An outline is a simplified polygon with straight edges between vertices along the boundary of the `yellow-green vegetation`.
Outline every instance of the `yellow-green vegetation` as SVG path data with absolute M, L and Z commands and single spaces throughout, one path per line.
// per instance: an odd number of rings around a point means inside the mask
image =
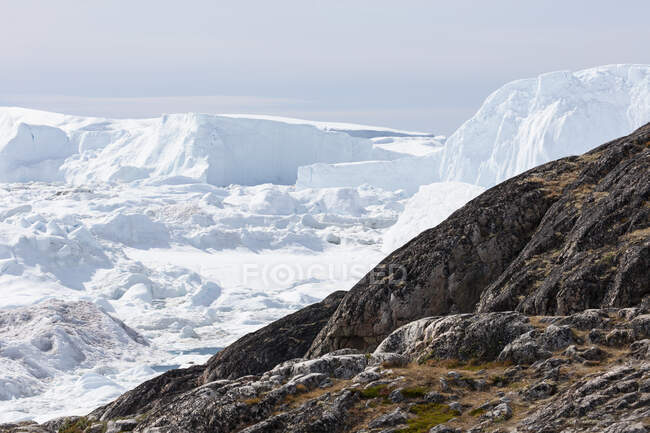
M 414 387 L 410 388 L 405 388 L 401 390 L 402 395 L 407 398 L 419 398 L 423 397 L 426 393 L 425 389 L 421 387 Z
M 416 415 L 415 418 L 410 419 L 407 421 L 408 427 L 398 431 L 402 433 L 425 433 L 435 426 L 446 422 L 459 415 L 459 413 L 450 409 L 448 405 L 433 403 L 427 403 L 414 405 L 409 411 Z
M 475 417 L 479 416 L 486 412 L 486 410 L 482 408 L 476 408 L 469 411 L 469 415 Z
M 82 417 L 74 421 L 70 421 L 66 422 L 63 426 L 59 428 L 58 433 L 82 433 L 90 424 L 89 419 Z
M 388 394 L 387 386 L 384 384 L 373 386 L 365 389 L 359 390 L 361 399 L 370 399 L 379 397 L 384 396 Z
M 468 361 L 455 360 L 443 361 L 440 362 L 441 367 L 449 369 L 454 369 L 466 371 L 476 371 L 494 369 L 503 368 L 511 366 L 513 364 L 509 361 L 493 361 L 487 362 L 476 359 L 472 359 Z
M 495 386 L 499 387 L 503 387 L 507 385 L 508 385 L 509 381 L 504 377 L 499 375 L 495 375 L 490 377 L 490 383 Z

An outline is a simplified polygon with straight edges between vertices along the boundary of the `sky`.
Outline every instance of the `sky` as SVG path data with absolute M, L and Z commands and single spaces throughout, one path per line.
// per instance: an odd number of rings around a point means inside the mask
M 429 1 L 339 0 L 230 0 L 108 0 L 0 0 L 0 105 L 15 105 L 83 115 L 114 117 L 147 117 L 171 112 L 248 113 L 279 115 L 318 120 L 355 122 L 449 135 L 476 111 L 486 96 L 508 81 L 557 70 L 575 70 L 612 63 L 650 63 L 650 1 L 551 0 Z

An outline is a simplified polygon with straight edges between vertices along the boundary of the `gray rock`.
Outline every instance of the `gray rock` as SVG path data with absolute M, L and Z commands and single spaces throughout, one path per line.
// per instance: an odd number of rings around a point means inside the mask
M 428 393 L 424 397 L 426 401 L 433 403 L 441 403 L 447 399 L 444 395 L 437 392 L 433 391 Z
M 84 430 L 84 433 L 105 433 L 105 428 L 106 426 L 102 423 L 95 423 L 90 426 Z
M 381 378 L 381 375 L 377 367 L 372 367 L 366 369 L 355 376 L 352 380 L 356 383 L 367 383 L 375 381 Z
M 135 419 L 123 419 L 121 420 L 109 421 L 106 426 L 106 433 L 116 433 L 132 431 L 137 427 L 138 423 Z
M 505 346 L 522 334 L 532 329 L 528 318 L 518 313 L 506 312 L 504 313 L 491 313 L 476 315 L 466 314 L 424 319 L 410 323 L 398 329 L 385 339 L 375 350 L 374 355 L 385 353 L 398 353 L 407 357 L 412 360 L 425 358 L 442 359 L 456 359 L 467 360 L 471 359 L 494 360 Z
M 530 401 L 534 401 L 547 398 L 555 394 L 557 390 L 557 386 L 553 383 L 543 381 L 534 384 L 525 389 L 523 393 L 524 399 Z
M 453 411 L 459 413 L 457 414 L 462 414 L 463 410 L 463 408 L 461 404 L 457 402 L 452 402 L 450 403 L 449 404 L 449 408 Z
M 389 400 L 394 403 L 399 403 L 404 401 L 406 397 L 402 394 L 401 389 L 396 389 L 392 391 L 391 391 L 388 397 Z
M 629 329 L 615 329 L 606 334 L 604 344 L 611 347 L 619 347 L 626 346 L 635 341 L 635 334 L 633 330 Z
M 383 352 L 377 353 L 377 352 L 372 354 L 368 365 L 380 365 L 386 368 L 397 368 L 406 367 L 409 363 L 409 358 L 401 354 L 388 352 Z
M 458 429 L 453 428 L 445 425 L 446 424 L 441 424 L 439 425 L 434 427 L 429 430 L 429 433 L 459 433 L 462 432 Z
M 392 412 L 382 415 L 374 419 L 368 424 L 370 428 L 375 428 L 389 426 L 393 426 L 403 424 L 407 421 L 408 417 L 407 413 L 401 409 L 397 408 Z
M 539 360 L 548 358 L 552 356 L 552 352 L 565 348 L 570 345 L 578 342 L 569 327 L 565 325 L 561 326 L 549 325 L 543 332 L 536 329 L 523 334 L 507 345 L 499 355 L 498 359 L 502 361 L 510 361 L 519 364 L 531 364 Z
M 603 433 L 647 433 L 648 431 L 646 427 L 640 422 L 630 422 L 624 421 L 622 422 L 618 422 L 608 427 Z
M 483 417 L 494 420 L 507 420 L 511 418 L 513 414 L 512 410 L 509 404 L 505 403 L 501 403 L 495 407 L 490 411 L 483 415 Z

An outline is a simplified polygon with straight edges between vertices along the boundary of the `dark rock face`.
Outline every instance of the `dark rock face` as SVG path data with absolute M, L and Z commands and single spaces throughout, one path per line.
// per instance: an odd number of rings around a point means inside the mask
M 528 314 L 568 314 L 590 308 L 635 306 L 648 301 L 650 290 L 650 123 L 630 135 L 603 145 L 582 156 L 565 158 L 542 165 L 500 184 L 473 200 L 435 228 L 427 230 L 386 258 L 350 291 L 311 347 L 308 356 L 317 356 L 341 348 L 372 349 L 397 327 L 419 318 L 453 313 L 503 311 L 515 310 Z
M 169 371 L 136 387 L 108 405 L 94 411 L 93 415 L 106 419 L 128 416 L 145 412 L 156 406 L 163 406 L 176 396 L 193 389 L 202 384 L 219 379 L 233 379 L 252 374 L 260 374 L 287 360 L 304 356 L 313 340 L 335 310 L 346 292 L 338 291 L 330 295 L 322 301 L 304 308 L 273 323 L 255 332 L 246 335 L 211 358 L 206 365 Z
M 322 301 L 307 307 L 276 321 L 257 331 L 246 335 L 211 358 L 208 362 L 203 377 L 203 382 L 208 382 L 218 379 L 232 379 L 243 376 L 262 373 L 287 360 L 304 356 L 318 333 L 327 322 L 345 295 L 345 291 L 337 291 L 330 295 Z

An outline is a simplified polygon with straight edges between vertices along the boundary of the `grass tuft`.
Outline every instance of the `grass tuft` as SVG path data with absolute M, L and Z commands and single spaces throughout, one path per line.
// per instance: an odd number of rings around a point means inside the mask
M 426 392 L 425 388 L 419 387 L 414 387 L 410 388 L 405 388 L 401 390 L 402 395 L 407 398 L 411 399 L 412 398 L 421 398 L 425 396 Z
M 91 424 L 86 417 L 82 417 L 74 421 L 70 421 L 66 422 L 63 426 L 59 428 L 58 433 L 82 433 Z
M 449 406 L 442 404 L 430 403 L 414 405 L 410 410 L 417 417 L 407 420 L 408 427 L 397 432 L 404 433 L 426 433 L 433 427 L 446 422 L 461 414 L 449 408 Z
M 384 396 L 388 394 L 387 390 L 387 386 L 384 384 L 373 386 L 365 389 L 359 390 L 361 398 L 364 399 L 370 399 L 379 397 Z

